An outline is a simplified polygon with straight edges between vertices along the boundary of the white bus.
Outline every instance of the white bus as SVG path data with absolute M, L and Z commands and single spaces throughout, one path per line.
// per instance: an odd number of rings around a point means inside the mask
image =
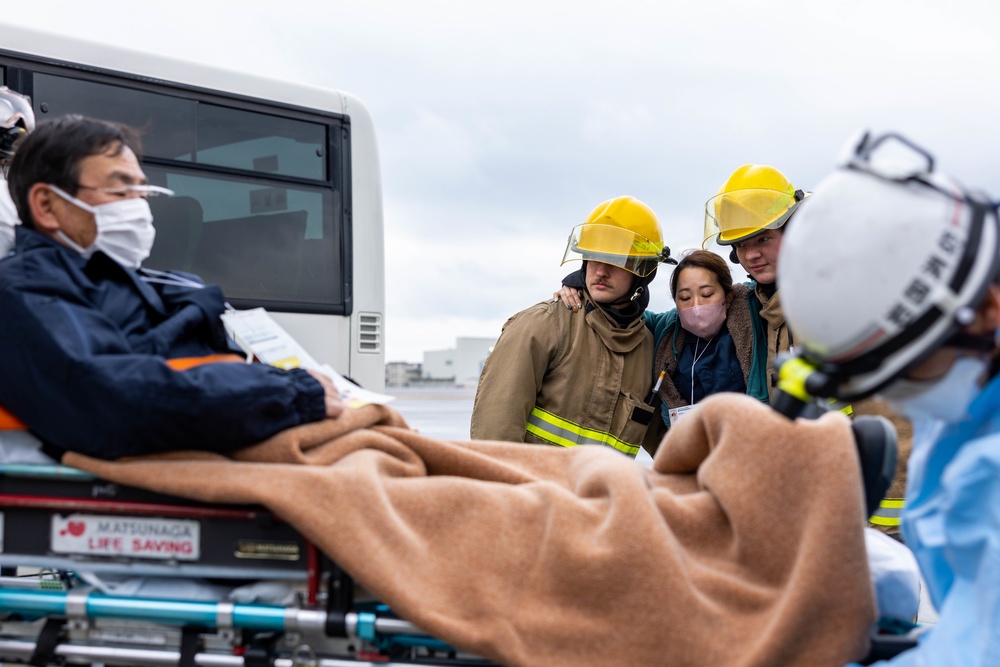
M 376 143 L 371 116 L 359 101 L 348 94 L 35 31 L 4 26 L 0 35 L 0 83 L 31 97 L 37 121 L 74 113 L 121 122 L 141 130 L 144 145 L 143 168 L 152 183 L 170 188 L 177 196 L 150 199 L 158 235 L 146 268 L 185 270 L 219 285 L 236 309 L 263 307 L 321 363 L 326 363 L 371 390 L 384 388 L 384 265 L 381 185 Z

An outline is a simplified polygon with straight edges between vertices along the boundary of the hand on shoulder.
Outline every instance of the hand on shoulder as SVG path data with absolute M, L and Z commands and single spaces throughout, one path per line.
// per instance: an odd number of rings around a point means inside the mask
M 561 289 L 553 294 L 553 301 L 561 301 L 566 308 L 571 310 L 576 313 L 582 308 L 583 304 L 582 296 L 579 290 L 564 285 Z

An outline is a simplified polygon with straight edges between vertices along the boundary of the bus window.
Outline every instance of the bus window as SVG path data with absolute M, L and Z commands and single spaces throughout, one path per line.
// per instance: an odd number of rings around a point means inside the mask
M 190 161 L 196 153 L 195 136 L 193 130 L 196 124 L 196 101 L 168 95 L 99 83 L 93 81 L 38 73 L 33 74 L 33 102 L 38 120 L 57 117 L 72 113 L 119 122 L 137 129 L 143 136 L 143 147 L 145 155 L 178 160 Z
M 222 106 L 153 92 L 46 74 L 35 74 L 34 79 L 34 95 L 40 118 L 76 113 L 97 118 L 112 119 L 138 129 L 144 133 L 144 150 L 148 156 L 323 181 L 327 179 L 327 138 L 326 125 Z
M 197 162 L 254 171 L 318 180 L 326 180 L 326 126 L 206 104 L 200 104 L 197 125 Z
M 188 270 L 221 287 L 237 308 L 263 306 L 274 311 L 349 314 L 348 270 L 344 257 L 344 220 L 340 161 L 343 141 L 340 120 L 321 117 L 314 121 L 237 108 L 162 92 L 44 73 L 33 74 L 34 104 L 41 118 L 76 113 L 115 120 L 139 129 L 143 133 L 144 168 L 151 181 L 174 190 L 177 197 L 151 199 L 157 235 L 151 257 L 144 263 L 148 268 Z
M 158 236 L 151 255 L 144 265 L 156 269 L 178 269 L 198 274 L 208 282 L 220 284 L 234 305 L 267 303 L 267 308 L 281 310 L 276 304 L 286 304 L 301 312 L 334 312 L 345 307 L 343 281 L 335 279 L 343 273 L 340 259 L 342 233 L 339 195 L 328 190 L 279 184 L 264 188 L 260 181 L 231 176 L 211 175 L 147 165 L 145 169 L 150 181 L 171 188 L 177 196 L 150 198 Z M 259 205 L 261 190 L 281 205 L 267 207 Z

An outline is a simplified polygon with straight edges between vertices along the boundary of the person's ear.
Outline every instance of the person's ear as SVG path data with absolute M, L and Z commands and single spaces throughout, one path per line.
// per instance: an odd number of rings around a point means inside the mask
M 36 230 L 45 233 L 52 233 L 59 229 L 60 225 L 55 209 L 61 200 L 48 186 L 42 183 L 34 183 L 28 191 L 28 200 L 29 210 Z

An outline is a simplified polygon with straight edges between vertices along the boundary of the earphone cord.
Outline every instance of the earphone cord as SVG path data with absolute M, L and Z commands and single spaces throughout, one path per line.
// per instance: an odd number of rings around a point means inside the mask
M 698 361 L 704 356 L 715 337 L 714 334 L 706 344 L 706 346 L 702 351 L 700 355 L 698 353 L 698 345 L 700 341 L 700 338 L 696 338 L 696 342 L 694 350 L 694 356 L 691 368 L 691 395 L 690 404 L 693 405 L 695 404 L 694 394 L 695 390 L 695 367 Z

